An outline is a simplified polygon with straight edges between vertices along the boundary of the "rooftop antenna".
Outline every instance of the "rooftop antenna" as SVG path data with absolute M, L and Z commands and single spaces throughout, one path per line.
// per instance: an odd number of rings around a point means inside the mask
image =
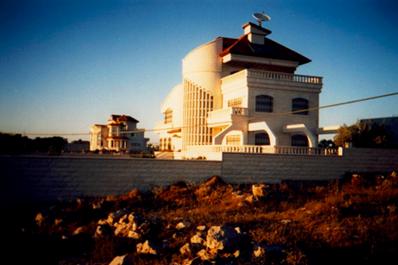
M 262 27 L 262 22 L 265 21 L 270 21 L 271 19 L 272 18 L 263 12 L 261 13 L 255 13 L 252 15 L 257 21 L 259 26 Z

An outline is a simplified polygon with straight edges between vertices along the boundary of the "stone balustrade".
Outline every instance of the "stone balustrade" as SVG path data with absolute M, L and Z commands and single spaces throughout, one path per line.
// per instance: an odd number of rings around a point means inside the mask
M 342 156 L 342 150 L 337 148 L 314 148 L 306 147 L 284 146 L 270 146 L 248 145 L 198 145 L 196 146 L 189 146 L 188 149 L 189 150 L 188 155 L 194 158 L 199 156 L 199 154 L 207 154 L 206 159 L 213 160 L 221 160 L 222 156 L 222 153 L 236 153 L 259 154 L 273 154 L 294 155 L 327 156 Z
M 276 80 L 289 81 L 301 83 L 314 84 L 322 84 L 322 77 L 315 76 L 299 75 L 287 73 L 277 72 L 264 71 L 254 70 L 247 70 L 247 76 L 249 77 L 265 79 Z

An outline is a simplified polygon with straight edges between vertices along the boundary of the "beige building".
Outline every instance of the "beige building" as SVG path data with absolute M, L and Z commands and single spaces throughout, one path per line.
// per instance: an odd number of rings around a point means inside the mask
M 90 130 L 90 151 L 105 150 L 115 152 L 139 152 L 147 150 L 147 143 L 148 139 L 144 137 L 144 130 L 136 128 L 139 121 L 127 115 L 111 115 L 106 125 L 94 124 Z
M 317 76 L 307 76 L 294 74 L 298 67 L 311 61 L 302 55 L 268 38 L 272 31 L 252 23 L 245 23 L 243 27 L 243 35 L 238 38 L 219 37 L 212 41 L 196 48 L 186 55 L 182 64 L 182 83 L 173 88 L 160 107 L 165 119 L 156 126 L 160 136 L 160 149 L 174 152 L 174 158 L 191 158 L 204 157 L 208 159 L 221 159 L 221 153 L 228 151 L 261 153 L 268 152 L 279 152 L 285 147 L 303 147 L 310 148 L 317 147 L 319 130 L 318 126 L 319 112 L 311 109 L 319 106 L 319 96 L 322 86 L 322 78 Z
M 182 148 L 182 137 L 181 133 L 182 129 L 183 111 L 183 102 L 182 98 L 183 92 L 183 85 L 176 85 L 171 91 L 163 102 L 161 106 L 161 111 L 163 115 L 163 120 L 158 123 L 155 130 L 159 133 L 159 149 L 162 151 L 177 152 L 181 152 Z

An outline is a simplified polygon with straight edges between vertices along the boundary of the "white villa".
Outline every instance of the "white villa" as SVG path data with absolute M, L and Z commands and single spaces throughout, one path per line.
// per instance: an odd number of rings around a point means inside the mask
M 137 129 L 137 124 L 139 121 L 132 117 L 127 115 L 113 115 L 110 116 L 106 125 L 98 124 L 94 124 L 90 129 L 90 151 L 102 151 L 104 150 L 114 152 L 139 152 L 147 150 L 147 143 L 148 139 L 144 137 L 144 129 Z
M 243 35 L 238 38 L 219 37 L 194 49 L 184 57 L 182 64 L 182 83 L 174 86 L 160 107 L 165 118 L 155 126 L 160 135 L 160 150 L 173 153 L 174 158 L 201 158 L 220 160 L 223 152 L 272 153 L 301 152 L 333 152 L 329 150 L 320 150 L 316 148 L 318 143 L 318 134 L 325 131 L 318 128 L 319 112 L 319 97 L 322 87 L 322 77 L 299 75 L 295 74 L 298 67 L 311 61 L 302 55 L 268 38 L 272 31 L 250 22 L 243 25 Z

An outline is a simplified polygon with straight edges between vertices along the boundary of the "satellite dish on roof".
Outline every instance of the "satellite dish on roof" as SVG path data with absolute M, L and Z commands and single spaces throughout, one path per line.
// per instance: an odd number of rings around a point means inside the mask
M 263 12 L 264 13 L 255 13 L 252 15 L 257 21 L 260 27 L 262 26 L 262 22 L 265 21 L 270 21 L 271 19 L 271 17 L 267 15 Z

